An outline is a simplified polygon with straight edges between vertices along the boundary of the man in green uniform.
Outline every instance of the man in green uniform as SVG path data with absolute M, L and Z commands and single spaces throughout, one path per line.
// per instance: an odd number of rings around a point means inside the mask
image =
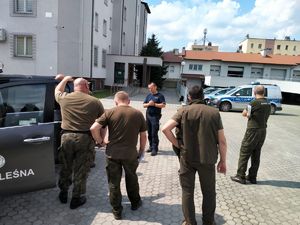
M 61 144 L 59 153 L 59 157 L 62 162 L 62 167 L 60 173 L 58 184 L 60 189 L 59 198 L 62 203 L 67 203 L 68 197 L 68 190 L 73 180 L 73 188 L 72 197 L 69 208 L 74 209 L 84 204 L 86 201 L 85 192 L 86 194 L 86 183 L 90 166 L 92 162 L 93 158 L 95 143 L 90 133 L 89 127 L 94 123 L 95 119 L 104 113 L 104 109 L 100 100 L 89 95 L 89 85 L 86 79 L 80 78 L 74 79 L 74 92 L 70 93 L 64 92 L 67 82 L 73 81 L 72 77 L 60 74 L 55 77 L 56 79 L 61 81 L 55 89 L 55 98 L 61 107 L 62 121 L 61 127 L 62 129 Z
M 170 142 L 175 146 L 180 149 L 180 181 L 182 189 L 182 206 L 184 218 L 183 224 L 188 225 L 197 225 L 195 214 L 194 198 L 195 176 L 196 172 L 198 173 L 203 196 L 202 209 L 202 220 L 204 225 L 210 225 L 215 224 L 214 217 L 216 205 L 215 174 L 215 164 L 218 158 L 218 151 L 220 154 L 220 159 L 217 166 L 217 172 L 226 173 L 226 156 L 227 146 L 222 123 L 220 115 L 218 110 L 204 104 L 203 97 L 203 89 L 198 86 L 193 86 L 189 92 L 189 105 L 180 109 L 164 126 L 162 130 Z M 172 131 L 179 123 L 182 131 L 182 143 L 179 143 Z
M 247 128 L 241 146 L 239 159 L 237 173 L 236 175 L 230 178 L 234 181 L 242 184 L 246 184 L 246 180 L 253 184 L 257 184 L 257 174 L 259 166 L 260 161 L 261 149 L 265 140 L 266 134 L 267 123 L 271 110 L 271 105 L 267 101 L 267 100 L 264 96 L 265 89 L 263 85 L 257 85 L 254 90 L 255 98 L 246 109 L 243 110 L 242 115 L 248 118 Z M 251 166 L 249 169 L 248 176 L 245 175 L 247 168 L 248 161 L 251 156 Z
M 112 206 L 112 211 L 115 219 L 119 220 L 122 219 L 122 196 L 120 188 L 120 184 L 122 176 L 122 168 L 124 169 L 127 194 L 130 201 L 132 210 L 136 210 L 141 206 L 142 202 L 139 193 L 139 189 L 138 178 L 136 172 L 138 165 L 138 158 L 144 154 L 145 147 L 147 138 L 146 133 L 147 128 L 145 118 L 141 112 L 129 106 L 130 101 L 127 92 L 121 91 L 116 93 L 114 99 L 116 107 L 106 111 L 91 127 L 91 131 L 95 141 L 101 145 L 104 145 L 103 140 L 104 137 L 99 132 L 102 127 L 108 127 L 109 135 L 109 140 L 106 147 L 106 170 L 108 179 L 110 195 L 110 202 Z M 138 135 L 139 137 L 140 146 L 139 151 L 137 151 L 137 147 Z

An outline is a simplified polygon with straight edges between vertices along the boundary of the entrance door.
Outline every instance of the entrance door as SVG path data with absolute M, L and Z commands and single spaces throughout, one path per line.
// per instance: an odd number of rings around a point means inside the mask
M 125 78 L 125 63 L 115 63 L 114 74 L 114 83 L 117 84 L 124 84 Z

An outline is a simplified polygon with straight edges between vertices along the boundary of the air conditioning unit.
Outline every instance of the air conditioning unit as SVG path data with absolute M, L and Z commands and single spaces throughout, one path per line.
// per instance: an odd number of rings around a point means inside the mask
M 0 29 L 0 42 L 6 41 L 6 33 L 5 29 L 1 28 Z

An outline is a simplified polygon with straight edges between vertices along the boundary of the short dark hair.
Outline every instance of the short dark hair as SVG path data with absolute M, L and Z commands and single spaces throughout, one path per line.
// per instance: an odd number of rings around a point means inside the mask
M 154 82 L 152 82 L 148 84 L 149 85 L 147 86 L 152 85 L 156 87 L 157 87 L 157 84 Z
M 192 87 L 189 91 L 189 95 L 192 100 L 198 99 L 203 100 L 204 97 L 203 92 L 203 88 L 198 86 L 199 85 L 196 85 Z

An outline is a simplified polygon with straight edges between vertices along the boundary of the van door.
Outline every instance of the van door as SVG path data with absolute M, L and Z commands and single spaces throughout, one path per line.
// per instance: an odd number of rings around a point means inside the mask
M 53 148 L 54 148 L 54 124 L 46 120 L 45 114 L 46 104 L 46 94 L 47 84 L 19 84 L 11 86 L 7 85 L 0 88 L 1 97 L 0 102 L 0 184 L 0 195 L 4 195 L 32 191 L 55 186 L 55 172 Z
M 252 86 L 248 88 L 242 88 L 233 93 L 232 96 L 234 96 L 232 103 L 232 109 L 235 109 L 240 110 L 245 109 L 248 104 L 250 103 L 253 98 Z

